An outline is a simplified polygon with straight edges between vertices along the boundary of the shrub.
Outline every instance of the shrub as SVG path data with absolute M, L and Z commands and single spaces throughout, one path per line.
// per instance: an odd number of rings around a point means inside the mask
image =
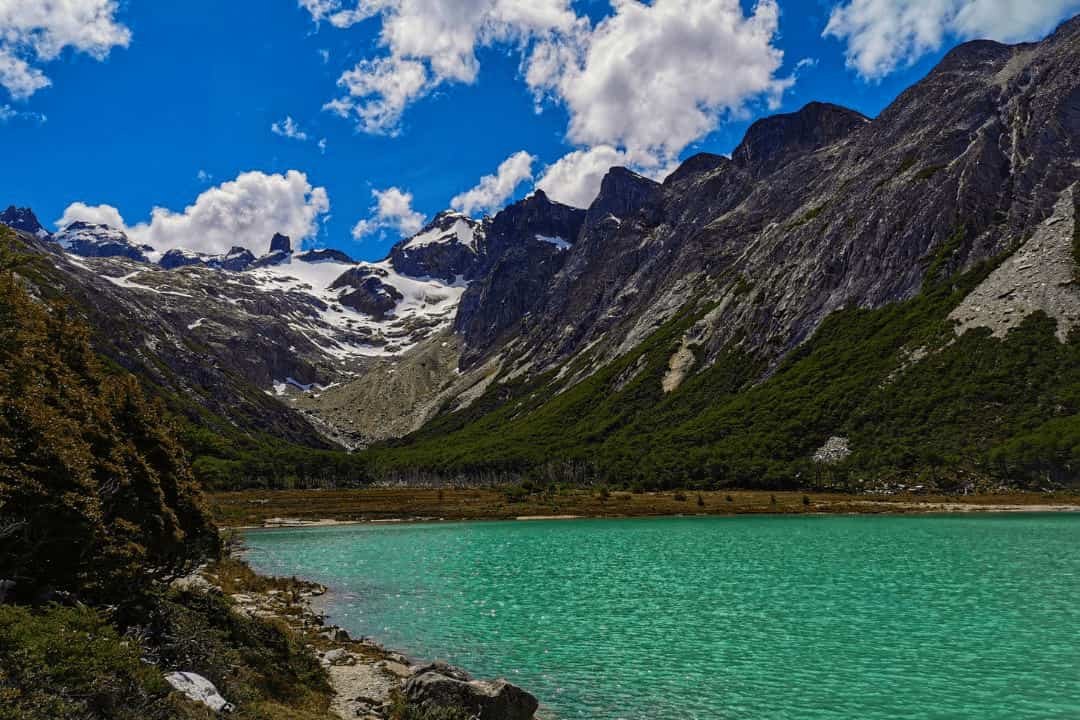
M 53 606 L 39 613 L 15 606 L 0 606 L 0 716 L 0 720 L 59 720 L 67 717 L 84 720 L 153 720 L 206 717 L 206 713 L 174 695 L 159 670 L 140 661 L 138 646 L 122 640 L 100 615 L 90 609 Z
M 681 491 L 677 491 L 673 496 L 674 501 L 683 502 L 687 501 L 687 495 Z

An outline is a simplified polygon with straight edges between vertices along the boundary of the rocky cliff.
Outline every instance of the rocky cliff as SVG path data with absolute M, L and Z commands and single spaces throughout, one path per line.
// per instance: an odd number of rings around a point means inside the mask
M 67 253 L 48 252 L 72 293 L 114 323 L 118 358 L 147 357 L 209 393 L 227 377 L 289 403 L 274 411 L 289 421 L 356 446 L 419 429 L 421 437 L 465 430 L 512 408 L 515 422 L 577 393 L 617 398 L 643 382 L 632 408 L 678 406 L 682 419 L 704 412 L 710 404 L 685 395 L 723 376 L 726 383 L 718 396 L 770 380 L 813 351 L 830 319 L 914 304 L 962 287 L 976 274 L 1006 262 L 952 317 L 977 330 L 988 306 L 1022 321 L 1032 313 L 1047 313 L 1060 323 L 1057 338 L 1066 341 L 1074 307 L 1064 246 L 1070 191 L 1080 177 L 1080 22 L 1077 18 L 1040 43 L 1011 46 L 982 41 L 962 44 L 876 118 L 822 102 L 753 123 L 730 159 L 705 153 L 690 158 L 660 183 L 623 168 L 612 168 L 590 208 L 575 210 L 536 193 L 482 221 L 446 211 L 378 263 L 357 263 L 338 251 L 295 252 L 289 239 L 277 235 L 260 258 L 239 247 L 221 258 L 168 252 L 156 264 L 145 250 L 102 236 L 95 245 L 43 239 L 31 214 L 10 208 L 2 217 L 39 248 L 60 245 Z M 1043 279 L 1061 286 L 1061 292 L 1023 291 L 1012 304 L 1010 288 L 1042 261 L 1058 267 Z M 908 366 L 925 356 L 925 348 L 908 347 Z M 376 380 L 399 372 L 392 384 Z

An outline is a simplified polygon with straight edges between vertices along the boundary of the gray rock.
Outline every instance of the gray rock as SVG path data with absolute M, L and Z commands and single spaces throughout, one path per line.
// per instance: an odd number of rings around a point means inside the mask
M 474 715 L 479 720 L 532 720 L 538 707 L 538 700 L 529 693 L 504 680 L 486 681 L 469 681 L 465 673 L 443 664 L 436 664 L 422 668 L 406 682 L 405 689 L 406 699 L 412 704 L 425 708 L 460 708 Z
M 176 690 L 180 692 L 190 699 L 205 705 L 215 712 L 226 713 L 234 710 L 234 706 L 223 698 L 212 683 L 203 676 L 189 672 L 173 672 L 165 675 L 165 680 Z

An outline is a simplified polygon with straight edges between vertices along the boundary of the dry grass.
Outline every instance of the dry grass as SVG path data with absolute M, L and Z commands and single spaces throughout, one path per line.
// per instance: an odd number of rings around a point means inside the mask
M 408 520 L 457 520 L 510 519 L 525 516 L 643 517 L 673 515 L 726 515 L 764 513 L 787 514 L 810 513 L 890 513 L 933 512 L 945 504 L 961 504 L 979 508 L 1002 506 L 1080 505 L 1079 494 L 1016 493 L 1005 495 L 955 496 L 859 496 L 839 494 L 792 492 L 738 491 L 629 493 L 574 489 L 556 493 L 524 494 L 519 491 L 483 488 L 466 489 L 371 488 L 352 490 L 245 491 L 209 495 L 215 517 L 222 526 L 257 526 L 271 518 L 289 518 L 305 520 L 370 521 L 395 519 Z

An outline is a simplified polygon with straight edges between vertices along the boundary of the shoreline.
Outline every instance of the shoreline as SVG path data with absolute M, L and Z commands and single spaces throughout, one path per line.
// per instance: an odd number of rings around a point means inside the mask
M 476 680 L 464 670 L 440 660 L 420 660 L 404 652 L 386 647 L 377 638 L 367 636 L 353 637 L 348 630 L 328 621 L 327 606 L 334 593 L 333 588 L 299 576 L 288 579 L 262 573 L 250 565 L 242 540 L 228 551 L 226 563 L 220 562 L 197 573 L 203 583 L 216 588 L 230 598 L 236 611 L 254 618 L 271 618 L 285 625 L 325 669 L 331 690 L 328 712 L 341 719 L 383 720 L 399 716 L 405 704 L 414 702 L 411 680 L 419 678 L 425 683 L 453 683 L 469 691 L 455 694 L 460 700 L 472 696 L 472 702 L 513 703 L 519 708 L 528 706 L 526 698 L 536 699 L 526 691 L 504 680 Z M 229 592 L 218 584 L 226 572 L 231 579 Z M 539 712 L 532 720 L 555 720 L 545 712 Z
M 243 491 L 208 494 L 218 526 L 239 531 L 357 525 L 390 525 L 478 521 L 564 521 L 586 519 L 760 515 L 867 515 L 1080 512 L 1080 493 L 1016 493 L 965 496 L 935 495 L 874 496 L 818 493 L 751 491 L 727 491 L 631 493 L 617 492 L 603 494 L 587 490 L 566 491 L 558 495 L 540 495 L 508 500 L 508 491 L 490 488 L 474 489 L 367 488 L 352 490 L 299 490 Z

